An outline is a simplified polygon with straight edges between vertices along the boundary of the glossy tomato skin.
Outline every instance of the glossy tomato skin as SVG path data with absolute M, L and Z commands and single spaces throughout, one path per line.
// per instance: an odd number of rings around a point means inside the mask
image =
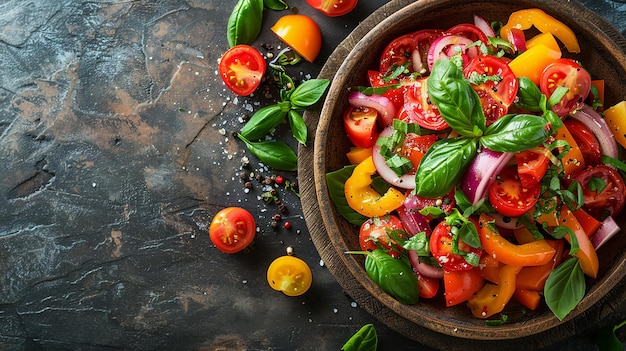
M 541 185 L 539 182 L 530 188 L 525 188 L 522 184 L 517 172 L 517 166 L 506 166 L 500 173 L 494 182 L 490 185 L 488 194 L 490 202 L 496 211 L 503 215 L 511 217 L 518 217 L 527 212 L 535 205 L 539 198 L 541 191 Z
M 470 60 L 464 69 L 464 76 L 469 79 L 474 75 L 498 76 L 501 79 L 497 81 L 491 80 L 487 80 L 479 84 L 472 84 L 473 89 L 478 93 L 486 120 L 487 127 L 508 112 L 509 108 L 514 101 L 518 91 L 518 79 L 505 61 L 494 56 L 486 55 L 481 55 Z
M 437 293 L 439 289 L 439 279 L 427 277 L 418 273 L 418 282 L 419 296 L 423 298 L 433 298 Z
M 344 113 L 344 128 L 350 141 L 356 146 L 362 148 L 371 148 L 375 143 L 379 134 L 376 123 L 378 115 L 378 113 L 374 108 L 349 106 Z
M 574 181 L 579 182 L 582 188 L 585 205 L 584 206 L 588 213 L 597 218 L 602 218 L 606 215 L 613 215 L 621 212 L 624 206 L 626 195 L 626 188 L 623 179 L 615 169 L 606 165 L 599 165 L 594 167 L 590 167 L 575 173 L 571 176 L 570 183 Z
M 333 17 L 342 16 L 349 13 L 357 6 L 358 0 L 306 0 L 309 5 L 328 16 Z
M 544 154 L 550 152 L 549 150 L 541 148 L 536 149 L 541 150 L 545 152 L 545 153 L 539 153 L 531 150 L 527 150 L 515 153 L 515 157 L 517 162 L 517 169 L 521 184 L 525 188 L 531 188 L 539 184 L 545 175 L 551 163 L 550 159 Z
M 312 284 L 312 273 L 309 266 L 302 259 L 292 256 L 286 255 L 288 256 L 282 256 L 274 260 L 270 265 L 267 271 L 267 280 L 269 285 L 275 290 L 283 292 L 286 296 L 298 296 L 307 292 Z
M 380 72 L 373 70 L 368 70 L 368 79 L 372 87 L 380 87 L 394 85 L 398 84 L 400 82 L 396 79 L 385 80 L 383 76 Z M 381 95 L 387 97 L 397 110 L 398 112 L 403 106 L 403 89 L 400 87 L 397 87 L 388 89 Z
M 444 293 L 446 305 L 447 307 L 454 306 L 469 300 L 473 296 L 483 287 L 485 280 L 481 272 L 476 266 L 470 269 L 461 271 L 452 271 L 444 269 Z
M 430 238 L 430 246 L 431 252 L 436 261 L 443 266 L 444 270 L 453 271 L 463 271 L 471 269 L 475 267 L 470 264 L 460 255 L 452 252 L 452 244 L 453 236 L 451 227 L 446 225 L 445 221 L 441 221 L 434 229 Z M 478 256 L 482 256 L 482 250 L 478 248 L 474 248 L 466 244 L 459 238 L 458 249 L 466 252 L 470 252 Z
M 307 61 L 313 62 L 319 54 L 322 44 L 322 38 L 321 31 L 318 25 L 312 18 L 305 15 L 297 14 L 286 15 L 278 19 L 278 20 L 271 29 L 280 39 L 294 50 Z
M 575 61 L 568 58 L 561 58 L 546 67 L 543 71 L 540 78 L 540 86 L 541 92 L 549 98 L 559 85 L 568 88 L 568 91 L 561 101 L 553 106 L 553 111 L 562 117 L 566 116 L 570 113 L 581 107 L 589 94 L 591 87 L 591 78 L 588 72 Z
M 564 124 L 576 142 L 585 160 L 585 165 L 597 165 L 602 163 L 602 156 L 599 142 L 591 130 L 581 122 L 574 119 L 570 118 L 564 120 Z
M 254 218 L 250 212 L 240 207 L 228 207 L 219 211 L 212 219 L 209 229 L 209 235 L 212 242 L 220 251 L 231 254 L 239 252 L 248 246 L 254 239 L 256 232 L 256 224 Z
M 380 247 L 393 257 L 399 257 L 403 249 L 397 244 L 393 243 L 388 234 L 387 230 L 404 230 L 401 220 L 396 215 L 386 215 L 388 216 L 370 218 L 364 222 L 360 228 L 359 235 L 359 240 L 360 246 L 363 251 L 372 251 Z
M 219 71 L 222 79 L 228 88 L 236 94 L 242 96 L 248 96 L 258 87 L 266 70 L 266 63 L 262 55 L 254 48 L 244 44 L 232 47 L 224 53 L 219 64 Z

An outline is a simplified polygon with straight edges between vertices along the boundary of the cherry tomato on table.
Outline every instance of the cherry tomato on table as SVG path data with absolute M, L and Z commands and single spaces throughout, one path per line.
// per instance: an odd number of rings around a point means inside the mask
M 218 212 L 212 219 L 209 229 L 209 235 L 212 242 L 220 251 L 227 253 L 235 253 L 240 251 L 247 247 L 254 239 L 256 232 L 256 223 L 251 213 L 244 209 L 239 207 L 227 207 Z
M 326 15 L 332 17 L 341 16 L 346 14 L 352 11 L 357 4 L 359 0 L 306 0 L 309 5 L 325 14 Z
M 487 126 L 508 113 L 509 108 L 514 101 L 518 91 L 518 82 L 517 78 L 506 62 L 494 56 L 486 55 L 484 56 L 478 56 L 470 60 L 464 70 L 464 75 L 468 79 L 475 75 L 483 76 L 487 79 L 482 79 L 476 84 L 472 84 L 472 88 L 476 91 L 480 99 L 482 108 L 486 118 L 486 122 Z M 497 76 L 495 80 L 488 77 Z
M 546 67 L 543 71 L 540 78 L 540 85 L 541 92 L 549 98 L 558 87 L 564 87 L 569 90 L 562 99 L 556 104 L 552 108 L 555 113 L 562 117 L 581 107 L 583 103 L 586 99 L 591 89 L 591 79 L 589 73 L 574 60 L 567 58 L 561 58 Z
M 388 231 L 403 230 L 403 226 L 401 221 L 396 215 L 388 215 L 380 217 L 374 217 L 365 221 L 360 228 L 359 235 L 359 240 L 360 246 L 363 251 L 372 251 L 379 247 L 384 249 L 389 254 L 393 257 L 399 257 L 401 252 L 402 248 L 389 237 Z
M 271 29 L 281 40 L 301 56 L 309 62 L 313 62 L 320 52 L 322 44 L 322 37 L 320 28 L 314 20 L 307 16 L 299 14 L 294 14 L 290 15 L 286 15 L 278 19 L 278 20 Z
M 228 50 L 222 57 L 219 64 L 219 71 L 222 79 L 228 88 L 236 94 L 242 96 L 250 95 L 259 85 L 266 70 L 266 64 L 264 59 L 260 53 L 253 47 L 246 45 L 236 45 Z
M 362 148 L 371 148 L 375 143 L 379 134 L 376 123 L 378 115 L 378 113 L 374 108 L 362 107 L 357 107 L 350 105 L 344 113 L 344 128 L 350 141 L 356 146 Z
M 304 294 L 310 287 L 312 283 L 312 273 L 306 262 L 299 258 L 289 255 L 276 258 L 270 265 L 267 271 L 267 280 L 269 284 L 274 290 L 281 291 L 288 296 L 298 296 Z
M 453 241 L 452 227 L 448 226 L 445 221 L 441 221 L 434 229 L 430 238 L 430 246 L 431 252 L 436 261 L 443 266 L 444 270 L 454 271 L 471 270 L 474 266 L 467 262 L 464 257 L 459 254 L 453 253 L 452 247 Z M 482 255 L 482 249 L 472 247 L 468 245 L 459 238 L 458 241 L 458 249 L 461 251 L 474 254 L 478 256 Z
M 541 193 L 541 185 L 539 182 L 530 188 L 524 188 L 517 173 L 517 166 L 514 165 L 505 167 L 490 186 L 489 191 L 489 199 L 491 204 L 497 212 L 503 215 L 511 217 L 518 217 L 530 210 L 536 203 Z

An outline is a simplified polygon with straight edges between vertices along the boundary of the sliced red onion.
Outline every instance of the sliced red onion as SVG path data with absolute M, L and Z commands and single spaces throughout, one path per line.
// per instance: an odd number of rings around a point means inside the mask
M 474 25 L 475 25 L 488 37 L 496 37 L 496 35 L 493 29 L 490 25 L 483 17 L 476 15 L 473 16 L 474 21 Z
M 432 70 L 435 61 L 443 57 L 448 57 L 452 56 L 460 51 L 460 53 L 466 53 L 469 58 L 472 58 L 478 56 L 479 52 L 476 46 L 469 47 L 466 51 L 466 47 L 472 44 L 472 40 L 459 35 L 445 35 L 434 40 L 428 51 L 427 61 L 429 70 Z
M 442 267 L 436 267 L 419 261 L 419 257 L 414 250 L 409 250 L 408 254 L 410 262 L 415 271 L 416 271 L 420 274 L 430 278 L 438 279 L 442 279 L 444 274 Z
M 527 47 L 526 46 L 526 41 L 524 33 L 521 29 L 516 28 L 512 28 L 509 33 L 508 36 L 508 41 L 512 44 L 514 48 L 517 52 L 521 52 L 526 51 Z
M 591 130 L 598 140 L 601 151 L 604 155 L 614 158 L 618 158 L 618 147 L 613 133 L 602 116 L 591 107 L 588 105 L 584 104 L 582 108 L 570 114 L 571 117 L 581 122 Z
M 595 234 L 591 237 L 591 241 L 593 245 L 596 250 L 600 247 L 610 239 L 616 234 L 620 232 L 620 228 L 615 221 L 610 215 L 603 221 L 601 225 L 597 230 Z
M 391 125 L 396 114 L 396 108 L 387 97 L 375 94 L 367 95 L 358 91 L 354 91 L 349 94 L 348 98 L 349 102 L 352 106 L 359 107 L 368 107 L 377 110 L 381 117 L 384 126 Z
M 412 55 L 412 63 L 413 71 L 421 74 L 425 74 L 427 71 L 426 66 L 425 68 L 421 57 L 420 50 L 413 50 Z
M 461 181 L 461 189 L 473 205 L 477 204 L 479 201 L 485 197 L 491 183 L 514 155 L 513 153 L 509 153 L 497 152 L 483 147 L 477 154 L 463 175 Z
M 399 176 L 390 168 L 381 152 L 381 147 L 378 145 L 374 145 L 372 149 L 372 158 L 378 174 L 388 183 L 403 189 L 415 189 L 415 173 L 409 173 Z M 388 137 L 392 135 L 393 131 L 393 126 L 387 126 L 379 135 L 379 137 Z

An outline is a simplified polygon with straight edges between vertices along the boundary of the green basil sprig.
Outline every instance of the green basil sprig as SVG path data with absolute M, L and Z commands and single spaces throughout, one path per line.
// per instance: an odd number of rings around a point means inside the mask
M 284 171 L 297 171 L 297 156 L 291 147 L 287 144 L 283 142 L 274 140 L 270 141 L 262 141 L 254 142 L 247 139 L 240 134 L 238 134 L 239 139 L 245 143 L 250 152 L 272 169 Z
M 427 82 L 429 97 L 436 105 L 443 118 L 453 130 L 460 134 L 459 138 L 439 140 L 432 145 L 421 161 L 416 174 L 416 193 L 421 196 L 435 198 L 448 193 L 458 182 L 463 172 L 476 155 L 480 147 L 486 147 L 492 150 L 502 152 L 515 152 L 538 146 L 545 142 L 559 123 L 551 110 L 540 108 L 545 113 L 541 116 L 522 114 L 504 116 L 490 126 L 486 127 L 485 117 L 477 94 L 465 78 L 461 69 L 451 60 L 444 59 L 436 61 Z M 528 86 L 529 92 L 522 91 L 522 95 L 527 96 L 526 103 L 540 105 L 537 100 L 545 99 L 537 95 L 532 86 Z
M 290 108 L 289 104 L 280 103 L 263 107 L 256 112 L 244 126 L 240 132 L 243 137 L 250 140 L 259 140 L 285 120 L 286 115 Z
M 544 289 L 544 294 L 547 305 L 559 320 L 563 320 L 566 315 L 578 305 L 584 296 L 586 288 L 586 284 L 584 274 L 580 266 L 578 258 L 573 257 L 564 261 L 555 269 L 551 272 L 547 280 Z
M 263 0 L 238 0 L 227 22 L 227 38 L 229 46 L 232 47 L 239 44 L 250 44 L 256 39 L 260 32 L 262 24 L 263 12 L 264 7 Z
M 263 0 L 264 6 L 269 9 L 278 11 L 280 10 L 284 10 L 288 8 L 288 6 L 285 1 L 281 0 Z
M 344 345 L 341 349 L 341 351 L 377 351 L 378 339 L 377 334 L 373 324 L 366 324 L 349 339 Z

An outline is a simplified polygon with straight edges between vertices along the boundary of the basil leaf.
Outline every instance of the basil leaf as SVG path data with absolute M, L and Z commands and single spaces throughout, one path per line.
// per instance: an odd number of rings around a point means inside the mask
M 381 249 L 376 249 L 368 253 L 365 262 L 365 268 L 369 277 L 375 282 L 386 292 L 400 302 L 406 304 L 416 304 L 419 300 L 419 295 L 417 278 L 410 265 L 407 259 L 395 258 L 391 256 Z
M 620 340 L 615 334 L 616 330 L 622 328 L 626 323 L 626 319 L 620 323 L 615 325 L 608 325 L 602 328 L 598 332 L 595 337 L 596 344 L 599 348 L 600 351 L 624 351 L 624 346 Z
M 436 104 L 439 111 L 444 119 L 452 129 L 462 135 L 471 137 L 480 136 L 485 129 L 485 117 L 477 94 L 465 78 L 462 71 L 451 61 L 446 59 L 435 61 L 431 74 L 427 79 L 428 93 L 432 101 Z
M 341 349 L 341 351 L 376 351 L 378 342 L 378 338 L 373 324 L 366 324 L 349 339 L 344 345 Z
M 303 118 L 299 112 L 295 110 L 289 110 L 288 114 L 288 118 L 290 125 L 291 130 L 294 137 L 298 142 L 306 146 L 307 136 L 308 134 L 307 127 Z
M 557 268 L 552 271 L 546 281 L 544 293 L 546 304 L 559 320 L 563 320 L 564 317 L 579 304 L 585 294 L 586 286 L 584 275 L 580 266 L 578 258 L 569 258 L 560 264 Z
M 359 227 L 368 219 L 354 210 L 349 206 L 345 197 L 344 186 L 347 179 L 351 176 L 356 165 L 350 165 L 335 171 L 327 173 L 325 177 L 328 189 L 329 195 L 334 204 L 341 215 L 352 224 Z
M 532 148 L 540 145 L 547 140 L 551 133 L 548 122 L 542 117 L 533 115 L 522 114 L 518 115 L 510 115 L 504 116 L 496 121 L 488 127 L 484 135 L 480 139 L 482 145 L 493 151 L 504 152 L 517 152 Z
M 249 140 L 258 140 L 262 138 L 273 129 L 283 122 L 287 114 L 278 103 L 273 105 L 270 105 L 257 110 L 244 126 L 240 132 L 243 137 Z
M 520 77 L 518 80 L 518 101 L 515 102 L 515 105 L 524 110 L 527 110 L 533 112 L 541 112 L 545 109 L 542 107 L 542 96 L 544 100 L 545 98 L 539 88 L 532 80 L 527 77 Z
M 331 82 L 327 79 L 311 79 L 301 83 L 292 93 L 289 98 L 292 104 L 297 107 L 308 107 L 316 103 L 322 96 Z
M 264 6 L 264 7 L 269 9 L 278 11 L 288 9 L 288 6 L 285 1 L 281 0 L 263 0 Z
M 447 138 L 435 142 L 428 150 L 421 161 L 416 174 L 416 185 L 415 192 L 419 195 L 424 197 L 435 198 L 443 195 L 449 192 L 458 182 L 463 172 L 473 159 L 477 152 L 477 138 Z
M 229 46 L 232 47 L 239 44 L 251 44 L 257 37 L 261 29 L 264 5 L 263 4 L 263 0 L 238 0 L 234 8 L 229 17 L 227 24 L 227 38 Z
M 240 134 L 237 136 L 244 142 L 251 153 L 272 169 L 286 171 L 297 171 L 297 156 L 291 147 L 286 143 L 279 141 L 270 141 L 252 142 L 248 140 Z

